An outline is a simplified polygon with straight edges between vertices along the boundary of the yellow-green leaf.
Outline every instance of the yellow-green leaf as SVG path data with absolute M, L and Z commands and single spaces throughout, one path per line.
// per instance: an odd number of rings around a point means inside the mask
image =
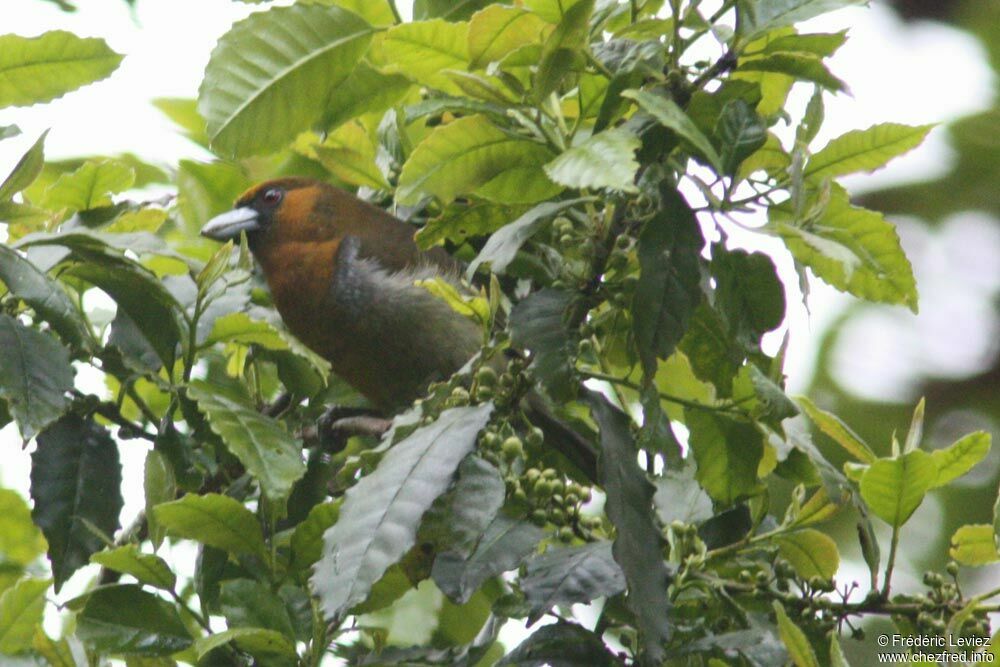
M 819 408 L 808 398 L 804 396 L 799 396 L 794 399 L 820 430 L 831 438 L 858 460 L 865 463 L 870 463 L 877 459 L 875 454 L 867 444 L 846 424 L 835 415 Z
M 111 194 L 121 192 L 131 187 L 135 180 L 135 172 L 131 167 L 117 160 L 104 160 L 102 161 L 88 161 L 71 173 L 61 175 L 47 190 L 43 202 L 46 207 L 55 210 L 63 208 L 75 211 L 81 211 L 112 205 Z
M 472 16 L 469 23 L 468 34 L 468 54 L 470 58 L 470 65 L 475 68 L 484 67 L 491 62 L 498 61 L 515 50 L 529 44 L 540 44 L 552 31 L 552 26 L 533 13 L 519 8 L 500 5 L 490 5 Z
M 961 527 L 952 535 L 949 553 L 951 558 L 962 564 L 972 566 L 981 566 L 1000 561 L 1000 552 L 997 548 L 993 525 L 987 524 L 970 524 Z
M 781 556 L 791 563 L 798 575 L 805 579 L 815 576 L 825 579 L 830 579 L 835 575 L 839 567 L 840 560 L 837 546 L 833 539 L 818 530 L 812 529 L 805 529 L 776 537 L 775 541 L 778 545 Z
M 20 652 L 31 647 L 35 628 L 42 620 L 46 600 L 45 595 L 51 584 L 51 580 L 23 579 L 0 595 L 0 654 L 12 654 Z
M 793 663 L 798 667 L 819 667 L 819 663 L 814 651 L 805 634 L 788 616 L 781 604 L 777 601 L 773 601 L 773 608 L 776 614 L 779 633 Z
M 930 455 L 922 450 L 916 450 L 897 457 L 877 459 L 862 475 L 860 483 L 861 496 L 875 515 L 894 527 L 902 526 L 906 522 L 921 503 L 926 492 L 933 487 L 937 479 L 937 467 Z
M 964 436 L 948 447 L 931 452 L 931 456 L 938 468 L 938 476 L 935 486 L 942 486 L 963 475 L 986 457 L 990 450 L 991 444 L 991 434 L 980 431 Z
M 418 83 L 454 94 L 461 94 L 460 90 L 450 78 L 443 74 L 443 70 L 467 70 L 469 61 L 468 42 L 469 23 L 452 23 L 439 18 L 423 21 L 411 22 L 395 26 L 387 32 L 382 47 L 383 61 L 376 64 L 385 65 L 387 71 L 401 72 L 411 77 Z
M 872 126 L 865 130 L 854 130 L 830 141 L 826 146 L 811 157 L 805 167 L 804 174 L 807 178 L 817 181 L 824 178 L 828 178 L 860 171 L 871 172 L 883 166 L 892 159 L 918 146 L 933 127 L 932 125 L 912 126 L 890 123 L 885 123 Z

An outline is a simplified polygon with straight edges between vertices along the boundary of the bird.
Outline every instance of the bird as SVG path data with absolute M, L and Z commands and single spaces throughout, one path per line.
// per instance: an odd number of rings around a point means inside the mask
M 233 208 L 209 220 L 200 231 L 203 236 L 218 241 L 238 240 L 245 233 L 248 246 L 267 281 L 274 305 L 289 331 L 331 364 L 331 370 L 363 395 L 380 412 L 391 417 L 424 395 L 431 383 L 448 379 L 480 350 L 483 339 L 481 327 L 416 282 L 438 277 L 458 286 L 463 265 L 440 247 L 422 251 L 413 239 L 416 228 L 352 193 L 320 180 L 301 177 L 284 177 L 254 185 L 238 198 Z M 538 392 L 530 391 L 523 402 L 531 420 L 557 448 L 589 479 L 596 479 L 596 455 L 593 444 L 553 414 Z

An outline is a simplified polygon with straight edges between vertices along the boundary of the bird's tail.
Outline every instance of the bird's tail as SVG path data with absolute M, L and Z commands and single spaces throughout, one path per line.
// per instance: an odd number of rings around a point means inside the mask
M 524 399 L 530 421 L 543 430 L 546 443 L 557 451 L 574 466 L 591 483 L 598 483 L 597 463 L 598 459 L 598 451 L 592 441 L 587 438 L 562 419 L 556 416 L 552 408 L 541 394 L 532 391 Z

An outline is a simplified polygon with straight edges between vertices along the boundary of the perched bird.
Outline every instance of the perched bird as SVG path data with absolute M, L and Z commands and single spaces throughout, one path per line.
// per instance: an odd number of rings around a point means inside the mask
M 276 308 L 290 331 L 331 363 L 332 370 L 359 391 L 379 410 L 390 416 L 423 395 L 431 382 L 447 379 L 476 353 L 483 338 L 478 326 L 414 281 L 435 276 L 456 282 L 462 266 L 441 248 L 421 252 L 414 240 L 414 228 L 377 207 L 327 183 L 307 178 L 285 178 L 259 184 L 240 196 L 233 209 L 210 220 L 201 230 L 203 236 L 221 241 L 239 238 L 242 232 L 266 279 Z M 549 412 L 541 397 L 532 391 L 525 400 L 530 418 L 545 431 L 546 437 L 586 475 L 594 479 L 597 461 L 591 444 Z

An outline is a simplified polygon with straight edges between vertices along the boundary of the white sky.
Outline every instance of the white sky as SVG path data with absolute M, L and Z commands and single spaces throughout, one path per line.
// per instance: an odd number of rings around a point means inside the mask
M 134 15 L 121 0 L 79 0 L 81 11 L 69 15 L 40 0 L 4 0 L 2 32 L 31 36 L 53 29 L 67 29 L 79 35 L 104 37 L 115 50 L 127 55 L 121 68 L 110 78 L 46 105 L 24 109 L 0 110 L 0 125 L 18 123 L 25 135 L 0 143 L 0 175 L 6 174 L 42 130 L 52 128 L 45 146 L 48 158 L 131 151 L 151 161 L 171 167 L 181 158 L 208 158 L 205 153 L 176 133 L 169 121 L 148 103 L 152 98 L 170 96 L 193 97 L 214 42 L 233 21 L 260 7 L 227 0 L 139 0 Z M 832 60 L 832 71 L 848 83 L 854 96 L 827 96 L 826 124 L 815 146 L 846 131 L 880 122 L 941 123 L 990 106 L 993 93 L 992 74 L 977 43 L 964 33 L 933 23 L 904 24 L 882 5 L 869 9 L 843 10 L 803 25 L 803 31 L 831 31 L 850 27 L 850 39 Z M 792 390 L 801 390 L 808 382 L 819 333 L 849 300 L 822 285 L 814 285 L 809 319 L 793 291 L 789 296 L 789 320 L 792 336 L 787 365 Z M 942 132 L 934 131 L 922 147 L 874 175 L 854 176 L 845 182 L 855 192 L 944 173 L 951 158 Z M 12 425 L 0 432 L 0 484 L 27 494 L 29 465 Z M 141 506 L 141 465 L 145 450 L 137 440 L 123 446 L 127 501 L 122 523 L 129 523 Z M 776 245 L 751 238 L 737 238 L 740 244 L 784 254 Z M 971 306 L 962 312 L 973 326 L 987 317 Z M 905 327 L 917 320 L 901 309 L 890 312 Z M 779 266 L 785 284 L 796 284 L 787 260 Z M 1000 248 L 1000 240 L 986 231 L 985 248 Z M 884 379 L 874 378 L 876 391 L 892 390 Z M 941 317 L 933 313 L 923 303 L 924 318 Z M 940 354 L 947 354 L 948 340 L 942 340 Z M 891 349 L 880 351 L 883 357 L 893 357 Z

